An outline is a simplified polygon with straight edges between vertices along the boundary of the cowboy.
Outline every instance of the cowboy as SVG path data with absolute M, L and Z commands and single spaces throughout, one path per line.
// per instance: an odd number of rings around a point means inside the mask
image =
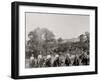
M 89 55 L 87 55 L 86 51 L 84 54 L 83 52 L 83 57 L 81 61 L 82 64 L 84 65 L 88 65 L 89 63 Z
M 65 60 L 65 65 L 68 66 L 71 64 L 71 60 L 70 59 L 69 54 L 67 54 Z
M 78 66 L 79 64 L 79 59 L 78 55 L 75 55 L 73 64 L 74 66 Z
M 47 57 L 45 63 L 45 67 L 51 67 L 52 66 L 51 59 L 51 55 L 47 55 Z
M 60 59 L 58 54 L 56 54 L 55 57 L 55 59 L 53 63 L 53 66 L 56 67 L 60 66 Z

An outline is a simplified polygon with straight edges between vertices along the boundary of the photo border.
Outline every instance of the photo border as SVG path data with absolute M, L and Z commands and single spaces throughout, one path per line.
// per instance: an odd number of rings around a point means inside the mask
M 98 57 L 97 53 L 98 49 L 97 47 L 98 43 L 97 38 L 98 40 L 97 35 L 98 37 L 97 32 L 97 23 L 98 25 L 97 21 L 98 23 L 97 19 L 97 15 L 98 11 L 96 6 L 89 6 L 73 5 L 55 4 L 43 3 L 39 3 L 23 2 L 12 2 L 11 11 L 12 16 L 11 17 L 12 22 L 11 20 L 12 25 L 11 23 L 12 26 L 11 31 L 12 31 L 11 34 L 12 35 L 11 38 L 11 46 L 12 48 L 11 53 L 12 51 L 11 56 L 11 77 L 14 79 L 19 79 L 32 78 L 36 78 L 51 77 L 65 76 L 80 75 L 84 75 L 93 74 L 97 74 L 98 72 L 98 64 L 97 59 L 98 61 L 97 57 Z M 94 29 L 95 33 L 95 71 L 84 72 L 68 73 L 51 74 L 35 75 L 30 75 L 26 76 L 28 75 L 24 76 L 19 76 L 19 6 L 22 6 L 20 5 L 27 6 L 36 6 L 45 7 L 49 7 L 64 8 L 69 8 L 80 9 L 84 9 L 95 10 L 95 31 Z

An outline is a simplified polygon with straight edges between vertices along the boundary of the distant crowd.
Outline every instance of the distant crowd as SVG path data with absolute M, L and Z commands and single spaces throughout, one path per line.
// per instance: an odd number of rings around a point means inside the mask
M 66 53 L 65 56 L 62 57 L 61 53 L 60 55 L 58 54 L 53 55 L 47 54 L 49 55 L 44 56 L 41 54 L 38 55 L 37 58 L 33 56 L 35 55 L 33 54 L 32 53 L 29 59 L 29 66 L 30 68 L 37 67 L 53 67 L 68 66 L 74 66 L 85 65 L 89 65 L 89 59 L 90 61 L 89 54 L 86 52 L 81 53 L 83 54 L 75 54 L 73 55 L 69 53 Z

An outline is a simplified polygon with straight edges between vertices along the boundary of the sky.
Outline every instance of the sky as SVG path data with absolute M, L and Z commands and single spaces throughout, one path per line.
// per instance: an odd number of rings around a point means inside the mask
M 56 38 L 59 38 L 60 37 L 64 39 L 69 39 L 78 37 L 79 35 L 85 33 L 85 32 L 89 32 L 89 25 L 90 27 L 89 23 L 90 23 L 89 15 L 83 15 L 67 14 L 58 14 L 42 13 L 36 13 L 32 12 L 34 13 L 27 13 L 29 12 L 25 13 L 26 19 L 26 40 L 28 40 L 28 34 L 30 31 L 34 31 L 34 29 L 38 28 L 36 27 L 43 28 L 48 28 L 48 30 L 52 31 L 55 35 Z

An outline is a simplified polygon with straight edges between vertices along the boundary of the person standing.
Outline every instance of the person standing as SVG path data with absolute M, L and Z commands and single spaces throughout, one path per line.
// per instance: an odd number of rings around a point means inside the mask
M 39 67 L 43 67 L 43 57 L 40 53 L 40 55 L 38 55 L 37 66 Z
M 30 66 L 31 68 L 35 66 L 35 61 L 34 54 L 32 54 L 29 60 L 30 64 Z

